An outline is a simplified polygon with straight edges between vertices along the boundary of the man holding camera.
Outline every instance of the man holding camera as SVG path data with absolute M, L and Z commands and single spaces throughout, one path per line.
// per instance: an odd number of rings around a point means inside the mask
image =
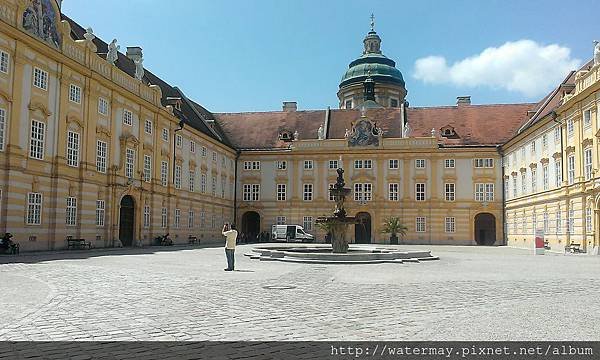
M 227 261 L 228 267 L 224 271 L 234 271 L 234 266 L 235 256 L 234 258 L 235 251 L 236 241 L 238 233 L 236 229 L 234 224 L 228 225 L 230 224 L 226 223 L 223 228 L 222 235 L 226 237 L 225 250 Z

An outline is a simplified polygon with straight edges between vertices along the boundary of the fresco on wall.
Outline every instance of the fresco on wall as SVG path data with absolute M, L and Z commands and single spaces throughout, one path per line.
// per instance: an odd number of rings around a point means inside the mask
M 57 29 L 57 16 L 55 8 L 52 5 L 51 0 L 31 0 L 23 15 L 23 26 L 24 30 L 48 43 L 49 43 L 60 49 L 61 39 Z

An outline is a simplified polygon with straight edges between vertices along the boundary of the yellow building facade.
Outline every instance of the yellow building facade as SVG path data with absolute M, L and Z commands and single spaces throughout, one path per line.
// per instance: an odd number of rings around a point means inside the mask
M 513 139 L 503 146 L 505 172 L 507 235 L 509 245 L 532 248 L 536 230 L 543 234 L 551 250 L 561 251 L 572 246 L 591 254 L 598 254 L 599 208 L 598 199 L 599 163 L 598 140 L 600 125 L 598 121 L 598 107 L 600 103 L 600 66 L 591 62 L 578 71 L 574 71 L 550 94 L 539 104 L 537 111 Z
M 26 1 L 6 0 L 0 3 L 0 170 L 0 232 L 11 232 L 23 251 L 65 248 L 67 237 L 84 238 L 95 247 L 151 244 L 154 237 L 168 233 L 175 242 L 187 242 L 189 235 L 210 239 L 218 238 L 223 221 L 231 221 L 233 213 L 234 150 L 192 122 L 186 123 L 179 131 L 181 107 L 191 106 L 185 95 L 169 99 L 172 105 L 166 105 L 162 87 L 149 82 L 150 74 L 138 79 L 124 71 L 122 63 L 132 62 L 121 54 L 115 65 L 98 53 L 97 40 L 90 31 L 83 40 L 72 40 L 72 23 L 61 19 L 59 4 L 54 1 Z M 51 26 L 45 29 L 31 19 L 42 18 L 51 19 Z

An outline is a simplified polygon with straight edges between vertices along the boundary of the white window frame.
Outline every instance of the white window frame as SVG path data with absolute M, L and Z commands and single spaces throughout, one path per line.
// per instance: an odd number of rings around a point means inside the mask
M 180 165 L 175 165 L 174 184 L 176 189 L 181 189 L 181 182 L 182 170 L 182 166 Z
M 445 159 L 445 166 L 443 166 L 447 169 L 451 168 L 455 168 L 455 159 Z
M 418 169 L 425 169 L 426 167 L 426 159 L 415 159 L 415 168 Z
M 389 159 L 388 162 L 388 168 L 391 169 L 399 169 L 399 159 Z
M 169 142 L 169 129 L 165 128 L 163 128 L 162 131 L 162 140 L 168 142 Z
M 567 122 L 567 135 L 570 139 L 571 136 L 572 138 L 574 134 L 574 123 L 573 119 L 568 119 Z
M 161 185 L 163 186 L 167 186 L 168 184 L 168 176 L 169 166 L 168 161 L 162 160 L 161 163 Z
M 312 183 L 304 183 L 303 186 L 303 201 L 309 202 L 307 201 L 313 201 L 313 193 L 314 187 Z
M 30 192 L 27 195 L 27 201 L 26 224 L 29 225 L 41 225 L 42 221 L 43 201 L 43 197 L 42 193 Z
M 135 150 L 130 148 L 126 148 L 125 157 L 125 177 L 129 179 L 133 179 L 134 178 L 135 166 L 136 152 Z
M 542 167 L 543 186 L 543 189 L 544 191 L 549 189 L 549 168 L 548 164 L 544 164 Z
M 67 165 L 71 167 L 79 167 L 79 163 L 80 141 L 80 134 L 76 132 L 69 130 L 67 133 Z
M 455 233 L 456 227 L 456 218 L 454 217 L 445 217 L 445 232 L 448 233 Z
M 195 226 L 195 213 L 193 209 L 189 209 L 188 212 L 188 228 L 193 229 Z
M 399 184 L 397 183 L 389 183 L 388 186 L 388 200 L 391 201 L 399 201 Z
M 105 211 L 106 209 L 105 204 L 105 200 L 96 199 L 96 226 L 101 227 L 105 226 Z
M 149 228 L 151 223 L 151 213 L 150 206 L 146 204 L 144 206 L 143 223 L 143 227 L 145 228 Z
M 98 113 L 102 115 L 108 115 L 108 102 L 105 98 L 101 97 L 99 97 L 98 100 Z
M 454 183 L 446 183 L 444 184 L 445 196 L 445 201 L 453 202 L 455 201 L 456 193 L 456 184 Z
M 9 70 L 10 60 L 10 56 L 7 52 L 0 50 L 0 72 L 3 73 L 8 74 Z
M 276 171 L 277 170 L 287 170 L 287 161 L 285 160 L 279 160 L 275 162 Z
M 34 67 L 33 74 L 33 86 L 42 90 L 47 91 L 48 89 L 48 72 L 37 67 Z
M 125 125 L 129 126 L 133 126 L 133 112 L 127 109 L 123 109 L 122 118 L 122 123 Z
M 179 227 L 180 229 L 181 212 L 179 208 L 175 208 L 174 213 L 174 228 L 178 229 Z
M 586 234 L 590 234 L 593 233 L 593 212 L 591 207 L 586 207 L 585 212 L 586 230 Z
M 533 168 L 531 170 L 531 189 L 532 193 L 536 193 L 537 191 L 537 169 Z
M 303 165 L 305 170 L 312 170 L 314 169 L 314 165 L 313 160 L 304 160 L 304 164 Z
M 69 89 L 69 101 L 77 104 L 81 104 L 81 98 L 82 90 L 80 86 L 74 84 L 70 84 Z
M 45 135 L 46 125 L 44 122 L 33 119 L 31 121 L 30 138 L 29 157 L 34 159 L 43 160 L 45 151 Z
M 574 184 L 575 178 L 575 154 L 572 154 L 567 157 L 568 162 L 568 184 L 570 185 Z
M 96 153 L 96 170 L 101 173 L 106 173 L 107 171 L 108 148 L 108 143 L 102 140 L 97 140 Z
M 584 129 L 590 128 L 592 124 L 591 109 L 587 109 L 583 111 L 583 119 Z
M 557 187 L 561 187 L 562 185 L 562 162 L 560 159 L 556 159 L 558 160 L 555 160 L 555 181 L 556 179 L 555 186 Z
M 477 168 L 493 168 L 494 166 L 494 159 L 492 158 L 475 158 L 474 161 L 474 167 Z M 522 152 L 524 152 L 525 148 L 522 148 Z
M 161 210 L 161 228 L 166 229 L 168 226 L 168 209 L 165 207 L 164 206 Z
M 6 135 L 6 120 L 7 118 L 6 113 L 6 109 L 2 108 L 0 108 L 0 151 L 4 151 L 7 136 Z
M 587 146 L 584 150 L 584 171 L 585 179 L 586 181 L 591 179 L 593 174 L 593 157 L 592 148 Z
M 285 184 L 278 184 L 276 185 L 277 191 L 277 201 L 286 201 L 287 197 L 287 185 Z
M 425 201 L 426 201 L 426 183 L 416 183 L 415 186 L 415 201 L 420 201 L 418 202 Z
M 145 119 L 144 126 L 144 132 L 147 134 L 152 134 L 153 132 L 153 124 L 152 120 L 148 119 Z
M 426 222 L 426 217 L 420 216 L 419 216 L 415 218 L 415 232 L 419 233 L 423 233 L 426 232 L 427 227 Z
M 191 169 L 189 170 L 188 179 L 188 188 L 189 192 L 194 192 L 195 190 L 195 169 Z
M 191 153 L 195 153 L 196 151 L 196 145 L 195 141 L 191 140 L 190 141 L 190 151 Z
M 278 215 L 276 218 L 276 225 L 286 225 L 287 220 L 286 216 L 284 216 Z
M 365 160 L 364 161 L 364 168 L 367 169 L 372 169 L 372 161 L 371 159 L 367 159 Z
M 66 226 L 76 226 L 77 224 L 77 198 L 75 197 L 70 196 L 66 198 Z
M 311 216 L 303 216 L 303 229 L 306 231 L 312 231 L 313 229 L 313 217 Z
M 562 127 L 558 126 L 554 128 L 554 142 L 555 144 L 559 144 L 560 143 L 561 133 L 561 128 Z
M 151 155 L 147 154 L 144 154 L 144 160 L 143 177 L 143 181 L 148 182 L 152 181 L 151 180 L 152 174 L 152 159 Z
M 176 147 L 181 148 L 182 148 L 183 144 L 183 138 L 181 134 L 176 134 L 175 139 L 175 141 Z
M 203 173 L 201 175 L 201 193 L 206 193 L 207 179 L 207 175 Z

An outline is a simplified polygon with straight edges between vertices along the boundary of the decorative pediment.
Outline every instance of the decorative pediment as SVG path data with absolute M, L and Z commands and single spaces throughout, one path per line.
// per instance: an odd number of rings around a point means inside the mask
M 561 159 L 561 154 L 560 152 L 556 152 L 551 156 L 556 160 Z
M 518 173 L 516 171 L 512 171 L 514 172 L 511 172 L 511 175 L 514 177 L 516 177 Z
M 189 168 L 191 169 L 195 169 L 197 165 L 196 161 L 194 159 L 190 159 L 189 162 Z
M 136 149 L 140 142 L 133 134 L 125 133 L 119 138 L 122 147 L 126 145 L 131 145 Z
M 68 114 L 66 118 L 66 122 L 68 127 L 72 127 L 71 126 L 75 127 L 79 129 L 83 129 L 83 124 L 79 118 L 76 115 L 72 114 Z
M 538 168 L 537 167 L 537 163 L 531 163 L 529 166 L 529 168 L 534 169 Z
M 584 139 L 581 143 L 584 148 L 590 146 L 594 145 L 593 144 L 593 139 L 589 138 L 585 138 L 587 139 Z
M 350 130 L 346 129 L 345 137 L 348 142 L 348 146 L 378 146 L 382 145 L 383 129 L 379 128 L 376 123 L 363 116 L 355 122 L 353 122 Z
M 181 165 L 183 162 L 183 157 L 181 155 L 177 155 L 176 153 L 175 158 L 175 163 L 179 165 Z
M 566 147 L 565 150 L 565 151 L 567 154 L 572 153 L 575 151 L 575 147 L 571 145 L 571 146 Z
M 510 178 L 510 175 L 504 175 L 504 179 L 507 180 L 511 179 Z
M 143 142 L 143 150 L 149 152 L 153 152 L 153 144 L 147 142 Z
M 169 150 L 165 147 L 161 147 L 161 156 L 164 156 L 165 157 L 169 155 L 170 154 Z
M 276 183 L 287 183 L 288 181 L 288 177 L 284 175 L 277 175 L 274 180 L 275 180 Z
M 549 163 L 549 159 L 547 158 L 542 158 L 541 160 L 540 158 L 540 163 L 544 165 L 550 164 Z
M 39 102 L 30 102 L 28 109 L 32 112 L 34 112 L 38 111 L 41 113 L 46 117 L 48 117 L 53 114 L 51 113 L 47 107 L 43 104 Z

